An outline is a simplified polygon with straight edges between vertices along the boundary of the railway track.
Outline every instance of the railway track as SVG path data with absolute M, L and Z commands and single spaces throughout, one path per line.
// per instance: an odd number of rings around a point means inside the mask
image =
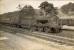
M 47 34 L 43 33 L 36 32 L 32 32 L 32 36 L 35 36 L 46 40 L 56 42 L 60 44 L 64 44 L 74 46 L 74 39 L 64 37 L 52 35 Z
M 50 33 L 47 34 L 43 32 L 29 32 L 29 31 L 24 29 L 18 28 L 7 26 L 2 26 L 6 29 L 3 31 L 7 31 L 6 30 L 14 33 L 23 33 L 23 35 L 21 35 L 21 34 L 19 35 L 24 37 L 24 35 L 34 36 L 35 37 L 40 38 L 45 40 L 54 42 L 58 43 L 62 45 L 67 45 L 74 46 L 74 39 L 69 38 L 60 36 L 52 35 L 48 34 Z M 18 35 L 19 34 L 17 34 L 17 35 Z

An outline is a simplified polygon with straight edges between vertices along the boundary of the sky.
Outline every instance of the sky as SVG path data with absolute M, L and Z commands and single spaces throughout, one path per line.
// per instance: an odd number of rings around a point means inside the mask
M 19 3 L 22 7 L 26 5 L 31 5 L 36 9 L 38 9 L 38 5 L 39 6 L 41 2 L 46 1 L 50 2 L 48 3 L 53 3 L 54 7 L 56 7 L 60 8 L 61 6 L 70 2 L 74 2 L 73 0 L 0 0 L 0 14 L 6 13 L 9 12 L 17 11 L 18 9 L 18 7 Z

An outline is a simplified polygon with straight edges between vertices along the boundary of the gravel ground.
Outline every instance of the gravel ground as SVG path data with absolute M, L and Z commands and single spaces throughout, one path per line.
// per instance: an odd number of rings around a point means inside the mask
M 7 32 L 1 31 L 0 30 L 0 34 L 1 32 L 4 36 L 5 37 L 9 38 L 5 40 L 0 40 L 0 50 L 74 50 L 74 47 L 72 46 L 60 45 L 56 43 L 48 41 L 47 41 L 37 38 L 30 36 L 24 35 L 24 37 L 18 36 L 16 35 L 18 34 L 12 34 Z
M 53 35 L 55 35 L 65 37 L 71 38 L 74 39 L 74 31 L 68 30 L 64 30 L 61 32 Z

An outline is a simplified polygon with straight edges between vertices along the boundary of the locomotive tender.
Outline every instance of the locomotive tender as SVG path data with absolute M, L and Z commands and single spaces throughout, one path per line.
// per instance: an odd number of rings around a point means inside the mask
M 48 15 L 44 17 L 36 18 L 34 18 L 38 16 L 35 15 L 34 17 L 30 16 L 26 17 L 27 16 L 24 16 L 20 18 L 19 19 L 19 15 L 18 12 L 20 11 L 15 11 L 17 12 L 12 12 L 4 14 L 3 13 L 0 17 L 0 23 L 1 23 L 5 24 L 3 23 L 8 24 L 22 27 L 23 28 L 28 29 L 32 31 L 36 31 L 45 32 L 54 32 L 55 33 L 60 32 L 61 28 L 61 23 L 60 25 L 59 17 L 58 17 L 54 15 Z M 20 22 L 19 23 L 19 21 L 20 21 Z

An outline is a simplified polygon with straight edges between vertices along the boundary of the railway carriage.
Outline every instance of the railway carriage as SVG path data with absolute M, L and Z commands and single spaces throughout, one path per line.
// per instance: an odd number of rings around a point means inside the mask
M 19 20 L 18 16 L 19 16 L 17 12 L 12 13 L 14 12 L 10 12 L 8 13 L 2 14 L 0 17 L 0 23 L 5 24 L 14 25 L 18 24 L 18 20 Z

